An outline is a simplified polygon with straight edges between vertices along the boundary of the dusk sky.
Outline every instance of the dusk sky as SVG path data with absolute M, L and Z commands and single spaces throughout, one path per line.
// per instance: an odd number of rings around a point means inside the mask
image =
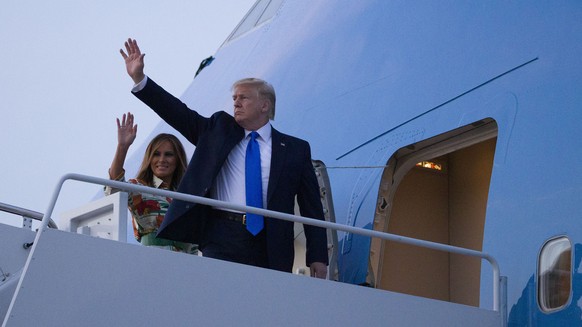
M 130 94 L 132 82 L 126 73 L 124 63 L 119 51 L 127 37 L 136 38 L 145 53 L 146 73 L 176 96 L 181 96 L 191 82 L 201 61 L 214 53 L 252 6 L 256 0 L 122 1 L 23 1 L 9 0 L 3 2 L 0 17 L 0 92 L 3 121 L 1 132 L 3 159 L 0 164 L 0 175 L 3 185 L 0 192 L 0 202 L 44 213 L 60 178 L 67 173 L 77 173 L 105 178 L 115 150 L 117 139 L 115 118 L 128 111 L 135 113 L 139 128 L 135 145 L 143 143 L 160 119 L 152 112 L 143 109 L 143 104 Z M 79 206 L 90 200 L 102 189 L 98 186 L 69 181 L 64 186 L 53 215 Z M 21 225 L 20 217 L 0 212 L 0 222 Z

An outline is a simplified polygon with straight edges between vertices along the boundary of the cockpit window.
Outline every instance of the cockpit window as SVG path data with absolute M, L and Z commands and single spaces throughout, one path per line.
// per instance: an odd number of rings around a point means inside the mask
M 538 271 L 538 300 L 540 308 L 545 312 L 549 312 L 558 310 L 566 306 L 570 297 L 572 280 L 572 267 L 571 263 L 572 257 L 570 240 L 566 237 L 558 237 L 549 241 L 543 246 L 539 256 Z
M 283 0 L 258 0 L 247 14 L 231 34 L 228 38 L 226 42 L 228 42 L 239 37 L 241 35 L 249 31 L 255 27 L 267 21 L 274 16 L 283 3 Z

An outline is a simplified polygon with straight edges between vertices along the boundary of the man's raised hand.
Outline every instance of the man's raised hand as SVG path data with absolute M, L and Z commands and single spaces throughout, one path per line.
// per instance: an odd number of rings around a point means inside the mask
M 142 81 L 145 77 L 144 70 L 144 58 L 145 54 L 142 54 L 140 50 L 136 40 L 129 38 L 125 43 L 125 48 L 127 53 L 122 49 L 119 50 L 125 62 L 128 75 L 131 77 L 135 84 L 137 84 Z

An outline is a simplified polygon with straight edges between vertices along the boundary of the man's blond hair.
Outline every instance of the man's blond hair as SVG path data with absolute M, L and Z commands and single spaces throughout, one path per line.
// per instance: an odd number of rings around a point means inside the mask
M 255 78 L 245 78 L 234 82 L 231 88 L 231 91 L 237 87 L 241 85 L 249 85 L 255 87 L 258 91 L 260 97 L 269 101 L 270 105 L 269 110 L 269 119 L 274 120 L 275 114 L 275 109 L 276 97 L 274 89 L 272 85 L 265 81 L 261 79 Z

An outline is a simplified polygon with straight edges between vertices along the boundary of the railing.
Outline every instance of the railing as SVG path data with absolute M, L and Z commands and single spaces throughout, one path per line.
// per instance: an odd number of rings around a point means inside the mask
M 0 203 L 0 211 L 6 212 L 20 216 L 24 219 L 31 219 L 41 221 L 43 218 L 43 214 L 39 212 L 15 206 L 3 203 Z M 48 227 L 58 229 L 57 224 L 51 219 L 49 218 Z M 23 221 L 23 225 L 25 225 L 24 223 Z
M 235 204 L 202 197 L 148 187 L 77 174 L 67 174 L 62 177 L 55 189 L 46 213 L 43 218 L 38 232 L 29 258 L 32 256 L 39 238 L 48 225 L 50 218 L 63 184 L 67 180 L 75 180 L 95 184 L 109 186 L 120 190 L 143 193 L 167 197 L 200 204 L 245 212 L 253 213 L 274 218 L 343 231 L 371 237 L 376 237 L 384 240 L 396 242 L 442 251 L 481 258 L 486 260 L 491 264 L 493 272 L 493 311 L 500 311 L 501 294 L 500 277 L 500 271 L 499 266 L 495 258 L 485 253 L 473 250 L 432 242 L 386 233 L 370 230 L 309 218 L 278 212 Z

